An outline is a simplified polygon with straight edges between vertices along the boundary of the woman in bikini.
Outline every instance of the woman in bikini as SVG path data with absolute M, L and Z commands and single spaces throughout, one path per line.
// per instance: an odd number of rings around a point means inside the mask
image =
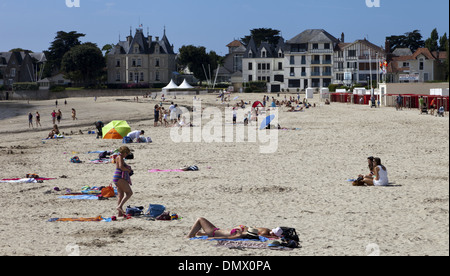
M 133 194 L 131 187 L 132 184 L 130 176 L 131 176 L 133 171 L 130 166 L 125 163 L 124 158 L 130 154 L 131 152 L 129 148 L 123 145 L 119 150 L 119 155 L 115 158 L 116 168 L 113 179 L 113 183 L 116 185 L 118 194 L 118 204 L 117 209 L 119 217 L 125 215 L 125 211 L 123 209 L 124 204 L 130 199 Z
M 187 236 L 187 238 L 193 238 L 197 236 L 207 236 L 211 239 L 227 239 L 250 238 L 258 238 L 258 236 L 270 237 L 279 238 L 274 235 L 273 231 L 267 228 L 249 228 L 245 226 L 241 225 L 235 228 L 231 229 L 220 229 L 215 226 L 205 218 L 199 218 L 192 227 L 190 232 Z M 200 231 L 203 230 L 204 232 Z

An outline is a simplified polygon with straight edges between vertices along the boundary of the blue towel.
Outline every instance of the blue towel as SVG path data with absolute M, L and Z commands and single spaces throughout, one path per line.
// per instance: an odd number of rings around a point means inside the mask
M 210 239 L 213 241 L 255 241 L 255 239 L 245 239 L 239 238 L 241 239 Z M 209 237 L 207 236 L 202 236 L 200 237 L 196 237 L 189 239 L 192 240 L 208 240 Z M 262 236 L 259 236 L 259 241 L 264 242 L 266 242 L 270 240 L 270 239 L 267 238 Z
M 76 195 L 72 196 L 68 195 L 70 196 L 62 196 L 58 198 L 69 199 L 86 200 L 98 200 L 98 196 L 96 195 Z

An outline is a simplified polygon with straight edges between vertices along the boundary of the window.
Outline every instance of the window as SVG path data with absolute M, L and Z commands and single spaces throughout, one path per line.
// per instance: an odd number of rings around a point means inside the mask
M 295 76 L 295 69 L 296 68 L 292 67 L 290 69 L 290 76 Z
M 160 67 L 160 60 L 161 59 L 157 58 L 155 60 L 155 67 Z
M 253 54 L 252 51 L 251 52 L 250 50 L 248 54 L 249 58 L 253 58 Z
M 330 43 L 325 43 L 324 45 L 324 49 L 330 49 Z
M 403 67 L 409 67 L 410 66 L 409 62 L 403 62 Z
M 133 81 L 133 76 L 134 78 L 133 72 L 130 72 L 129 75 L 129 81 Z
M 144 74 L 142 71 L 140 74 L 140 81 L 144 81 Z
M 116 72 L 116 81 L 119 82 L 120 82 L 121 78 L 121 76 L 120 72 Z
M 270 67 L 270 63 L 267 63 L 266 65 L 266 69 L 269 70 L 270 70 L 271 66 Z
M 261 53 L 261 57 L 264 58 L 268 57 L 267 56 L 267 54 L 266 50 L 263 50 Z
M 283 64 L 284 63 L 280 62 L 278 64 L 278 70 L 283 70 Z
M 313 49 L 319 49 L 319 44 L 318 43 L 314 43 L 313 45 Z
M 142 66 L 142 61 L 143 60 L 139 59 L 137 61 L 137 66 L 140 67 Z
M 419 63 L 419 70 L 422 70 L 420 71 L 424 70 L 424 61 L 422 58 Z
M 348 52 L 348 56 L 351 57 L 356 57 L 357 51 L 355 50 L 349 50 Z
M 253 64 L 254 63 L 250 62 L 248 64 L 248 70 L 253 70 Z
M 302 65 L 306 64 L 306 56 L 302 56 L 301 59 L 301 63 Z
M 121 64 L 120 59 L 117 59 L 116 62 L 116 67 L 120 67 L 121 66 L 120 62 Z
M 253 75 L 249 75 L 248 77 L 248 81 L 251 82 L 253 81 Z
M 136 61 L 134 58 L 132 61 L 132 67 L 136 67 Z
M 289 80 L 288 86 L 290 87 L 288 88 L 300 88 L 300 79 L 295 79 L 293 80 Z
M 15 77 L 16 75 L 16 69 L 14 68 L 12 68 L 10 72 L 10 77 Z
M 275 75 L 274 78 L 275 81 L 280 82 L 284 82 L 284 75 Z
M 155 74 L 155 81 L 160 81 L 160 75 L 159 71 L 156 71 Z
M 294 56 L 290 56 L 290 64 L 293 65 L 295 64 L 295 57 Z
M 134 52 L 135 54 L 139 53 L 139 46 L 135 46 L 134 48 Z

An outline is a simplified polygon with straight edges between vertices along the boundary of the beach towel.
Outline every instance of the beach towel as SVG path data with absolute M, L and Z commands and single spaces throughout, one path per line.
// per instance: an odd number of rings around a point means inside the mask
M 108 158 L 104 158 L 106 159 L 97 159 L 91 160 L 88 162 L 95 164 L 107 164 L 111 163 L 111 160 Z
M 10 178 L 12 179 L 1 179 L 0 181 L 12 181 L 25 180 L 30 179 L 30 178 Z M 40 178 L 31 178 L 31 179 L 34 179 L 38 181 L 38 182 L 41 181 L 55 180 L 57 178 L 44 178 L 38 177 Z
M 153 169 L 148 171 L 150 173 L 165 172 L 184 172 L 184 171 L 180 169 L 170 170 L 163 170 L 157 169 Z
M 24 178 L 26 179 L 21 179 L 5 180 L 0 180 L 0 183 L 38 183 L 38 180 L 34 178 Z
M 223 247 L 231 249 L 246 249 L 244 248 L 251 249 L 264 249 L 279 250 L 283 250 L 290 251 L 294 249 L 292 248 L 285 247 L 283 246 L 271 247 L 266 243 L 257 242 L 251 241 L 243 241 L 225 240 L 221 240 L 217 242 L 216 247 Z
M 65 195 L 58 198 L 66 199 L 81 200 L 98 200 L 99 198 L 99 196 L 97 195 Z
M 253 239 L 245 239 L 239 238 L 241 239 L 211 239 L 208 241 L 251 241 L 255 242 L 257 240 Z M 196 237 L 189 239 L 192 240 L 207 240 L 210 238 L 207 236 L 199 236 L 201 237 Z M 271 240 L 271 239 L 261 236 L 259 236 L 259 242 L 266 242 Z
M 97 216 L 99 217 L 89 218 L 52 218 L 47 221 L 49 222 L 95 222 L 108 221 L 108 219 L 105 219 L 101 216 Z

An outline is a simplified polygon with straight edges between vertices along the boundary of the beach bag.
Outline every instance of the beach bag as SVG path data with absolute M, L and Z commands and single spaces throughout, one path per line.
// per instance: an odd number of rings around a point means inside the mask
M 295 229 L 294 228 L 284 227 L 279 227 L 283 230 L 282 237 L 283 239 L 288 240 L 293 240 L 297 242 L 299 242 L 299 238 L 297 234 Z
M 79 158 L 78 156 L 75 156 L 71 158 L 70 162 L 73 163 L 82 163 L 82 162 Z
M 282 237 L 283 238 L 281 238 L 283 242 L 282 245 L 291 248 L 298 248 L 300 247 L 299 244 L 300 241 L 295 229 L 294 228 L 284 227 L 279 227 L 283 230 Z
M 129 137 L 127 136 L 123 138 L 123 144 L 128 144 L 133 143 L 132 139 Z
M 104 198 L 108 198 L 115 197 L 115 193 L 114 189 L 111 184 L 110 186 L 106 187 L 101 190 L 101 196 Z
M 126 210 L 126 214 L 129 215 L 134 216 L 132 217 L 137 216 L 141 216 L 143 212 L 144 207 L 134 207 L 128 206 Z
M 148 209 L 146 213 L 148 215 L 154 218 L 156 218 L 163 214 L 166 208 L 162 205 L 158 205 L 150 204 Z

